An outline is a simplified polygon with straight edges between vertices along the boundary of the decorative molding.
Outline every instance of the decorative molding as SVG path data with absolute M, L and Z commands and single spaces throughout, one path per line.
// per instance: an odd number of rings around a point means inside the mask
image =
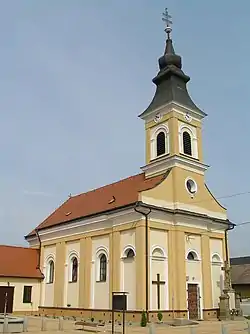
M 201 261 L 201 258 L 198 252 L 194 249 L 189 248 L 187 252 L 186 251 L 186 255 L 185 257 L 187 261 L 194 262 Z M 196 257 L 194 260 L 190 260 L 187 258 L 189 253 L 191 253 L 195 254 L 195 258 Z
M 150 138 L 150 159 L 152 160 L 169 154 L 170 150 L 170 138 L 168 124 L 167 122 L 162 124 L 161 124 L 151 129 Z M 157 137 L 160 132 L 163 132 L 165 136 L 165 153 L 160 156 L 157 156 Z
M 191 198 L 195 198 L 194 197 L 196 194 L 198 190 L 198 186 L 196 182 L 193 177 L 188 176 L 185 180 L 185 187 L 187 191 Z M 193 183 L 194 187 L 194 191 L 192 192 L 190 192 L 187 185 L 188 181 L 194 182 Z
M 158 245 L 153 245 L 152 247 L 151 254 L 152 258 L 157 258 L 157 259 L 161 258 L 165 260 L 166 258 L 167 260 L 167 255 L 165 249 L 162 247 Z M 162 255 L 163 256 L 155 256 L 153 255 L 154 251 L 158 250 L 157 249 L 161 251 Z
M 197 160 L 193 159 L 191 157 L 175 155 L 170 156 L 166 156 L 160 157 L 150 162 L 146 165 L 142 167 L 141 168 L 141 169 L 145 174 L 146 177 L 155 175 L 174 167 L 180 167 L 189 171 L 204 175 L 204 173 L 208 168 L 209 166 Z
M 108 263 L 109 255 L 109 251 L 107 247 L 102 245 L 98 247 L 95 252 L 95 259 L 99 259 L 102 254 L 104 254 L 106 257 Z
M 186 113 L 188 112 L 192 118 L 192 119 L 196 121 L 201 121 L 204 117 L 208 116 L 203 112 L 201 111 L 200 113 L 195 110 L 182 105 L 173 101 L 157 108 L 146 115 L 144 116 L 146 117 L 140 117 L 146 122 L 150 122 L 154 120 L 155 116 L 159 113 L 161 113 L 162 117 L 163 117 L 167 114 L 173 111 L 176 112 L 185 118 Z
M 142 196 L 142 201 L 146 204 L 154 205 L 156 207 L 152 209 L 150 216 L 150 221 L 160 222 L 169 225 L 173 225 L 173 213 L 164 211 L 161 208 L 168 210 L 178 209 L 187 211 L 187 214 L 183 213 L 175 213 L 175 221 L 177 226 L 186 226 L 194 228 L 198 228 L 208 230 L 208 226 L 214 227 L 214 232 L 224 234 L 224 229 L 221 229 L 222 225 L 219 223 L 213 222 L 213 218 L 226 220 L 226 215 L 221 215 L 218 213 L 214 213 L 192 205 L 187 205 L 180 203 L 170 203 L 163 201 L 155 201 L 158 203 L 154 203 L 154 199 Z M 76 237 L 84 234 L 97 231 L 101 233 L 101 232 L 114 227 L 121 226 L 128 223 L 136 223 L 145 217 L 138 213 L 132 208 L 129 209 L 124 209 L 119 216 L 116 212 L 115 214 L 106 215 L 106 220 L 103 219 L 100 221 L 99 217 L 96 217 L 96 222 L 93 218 L 89 219 L 88 218 L 69 223 L 62 226 L 55 226 L 45 230 L 41 230 L 39 233 L 42 243 L 50 241 L 52 242 L 60 238 L 76 236 Z M 39 245 L 36 237 L 27 239 L 31 246 Z M 208 217 L 201 217 L 192 215 L 192 212 L 201 214 Z
M 222 258 L 221 257 L 219 253 L 215 252 L 211 254 L 211 263 L 214 264 L 223 264 Z M 219 261 L 214 261 L 213 257 L 214 258 L 215 256 L 218 260 L 219 258 Z
M 186 156 L 182 156 L 174 155 L 170 157 L 168 157 L 168 156 L 162 159 L 158 159 L 141 168 L 146 174 L 146 176 L 152 175 L 169 169 L 175 167 L 180 167 L 186 170 L 197 173 L 203 175 L 209 166 L 202 163 Z
M 179 149 L 180 153 L 184 154 L 183 139 L 183 133 L 185 132 L 189 133 L 189 134 L 191 138 L 191 149 L 192 155 L 189 157 L 193 158 L 198 159 L 198 153 L 197 136 L 196 129 L 195 127 L 179 121 L 178 129 L 179 137 Z
M 122 252 L 121 259 L 123 259 L 127 258 L 126 252 L 131 249 L 132 249 L 134 253 L 134 258 L 136 255 L 136 251 L 135 247 L 131 244 L 130 244 L 126 246 L 125 246 Z

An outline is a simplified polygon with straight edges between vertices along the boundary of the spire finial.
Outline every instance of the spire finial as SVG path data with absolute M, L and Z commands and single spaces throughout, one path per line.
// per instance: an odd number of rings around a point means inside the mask
M 165 10 L 162 14 L 163 15 L 162 20 L 163 21 L 165 22 L 166 26 L 165 31 L 167 34 L 167 38 L 170 39 L 170 34 L 172 30 L 171 25 L 173 24 L 172 20 L 172 16 L 170 14 L 169 16 L 168 10 L 166 7 Z

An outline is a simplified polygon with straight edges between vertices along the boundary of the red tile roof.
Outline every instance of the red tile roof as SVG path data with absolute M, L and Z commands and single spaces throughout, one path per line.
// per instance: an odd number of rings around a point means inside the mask
M 153 188 L 165 178 L 165 175 L 161 175 L 146 179 L 144 173 L 141 173 L 94 190 L 71 197 L 57 209 L 37 227 L 38 230 L 50 227 L 77 219 L 97 214 L 114 209 L 120 208 L 137 202 L 139 199 L 139 192 Z M 28 236 L 34 235 L 35 231 L 33 230 Z
M 35 249 L 20 247 L 0 245 L 0 277 L 4 277 L 35 278 L 43 278 L 39 269 L 37 269 L 39 252 L 36 248 Z

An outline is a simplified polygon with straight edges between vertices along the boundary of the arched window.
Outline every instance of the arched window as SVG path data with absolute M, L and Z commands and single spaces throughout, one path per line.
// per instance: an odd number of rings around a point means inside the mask
M 162 130 L 157 136 L 157 156 L 158 156 L 162 155 L 166 153 L 166 137 L 164 132 Z
M 195 261 L 198 260 L 198 256 L 197 255 L 194 251 L 190 251 L 187 256 L 187 259 L 191 261 Z
M 100 257 L 100 280 L 101 282 L 105 282 L 107 277 L 107 258 L 105 254 L 102 254 Z
M 190 134 L 186 131 L 184 131 L 183 134 L 183 153 L 191 156 L 192 154 L 192 143 Z
M 73 257 L 71 261 L 71 281 L 73 282 L 77 282 L 78 276 L 78 261 L 76 257 Z
M 127 250 L 126 255 L 127 258 L 134 258 L 135 256 L 135 254 L 132 248 L 131 248 Z
M 156 249 L 155 247 L 152 253 L 152 257 L 154 258 L 158 258 L 156 259 L 160 258 L 164 258 L 165 256 L 163 250 L 160 248 L 156 247 Z
M 52 260 L 50 260 L 48 264 L 48 281 L 46 282 L 50 283 L 53 283 L 54 281 L 54 261 Z
M 216 264 L 217 264 L 222 262 L 220 257 L 218 256 L 220 255 L 214 254 L 212 257 L 212 262 Z

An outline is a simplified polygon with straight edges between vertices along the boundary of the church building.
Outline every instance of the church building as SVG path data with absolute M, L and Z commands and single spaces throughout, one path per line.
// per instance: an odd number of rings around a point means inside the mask
M 188 93 L 187 87 L 190 77 L 182 70 L 182 58 L 175 53 L 168 21 L 166 31 L 166 44 L 164 53 L 159 59 L 159 71 L 153 79 L 156 89 L 152 102 L 139 116 L 145 127 L 146 158 L 140 173 L 100 188 L 69 198 L 36 228 L 25 237 L 30 247 L 40 249 L 40 269 L 44 276 L 40 291 L 40 312 L 47 314 L 92 316 L 96 319 L 109 317 L 112 304 L 112 292 L 127 292 L 127 315 L 131 320 L 140 318 L 142 310 L 145 310 L 150 318 L 156 319 L 157 314 L 160 310 L 164 317 L 186 317 L 192 319 L 208 319 L 217 316 L 219 298 L 223 285 L 223 275 L 222 266 L 226 256 L 225 232 L 231 225 L 228 219 L 226 210 L 216 199 L 207 186 L 205 180 L 205 173 L 208 167 L 203 160 L 202 135 L 202 122 L 207 115 L 195 104 Z

